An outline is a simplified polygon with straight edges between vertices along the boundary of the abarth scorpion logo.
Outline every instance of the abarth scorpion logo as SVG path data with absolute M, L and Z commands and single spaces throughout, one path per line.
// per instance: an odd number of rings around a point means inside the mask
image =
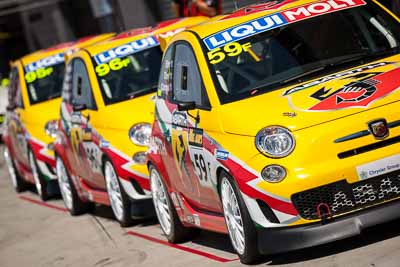
M 386 138 L 389 134 L 389 131 L 386 120 L 384 119 L 378 119 L 380 120 L 375 120 L 368 123 L 368 127 L 371 134 L 377 139 L 382 139 Z

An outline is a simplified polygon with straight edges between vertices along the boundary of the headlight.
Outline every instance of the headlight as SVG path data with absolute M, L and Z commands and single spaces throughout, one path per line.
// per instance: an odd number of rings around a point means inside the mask
M 45 128 L 45 133 L 49 136 L 53 138 L 56 138 L 57 134 L 58 127 L 57 120 L 49 120 L 45 125 L 44 130 Z
M 256 137 L 255 143 L 258 150 L 265 155 L 269 157 L 277 158 L 281 158 L 286 156 L 290 154 L 293 150 L 295 146 L 295 140 L 293 136 L 288 129 L 282 127 L 276 126 L 270 126 L 272 127 L 267 127 L 259 131 Z
M 151 125 L 148 123 L 140 123 L 133 126 L 132 127 L 129 131 L 129 137 L 132 142 L 137 145 L 144 146 L 148 146 L 151 134 Z

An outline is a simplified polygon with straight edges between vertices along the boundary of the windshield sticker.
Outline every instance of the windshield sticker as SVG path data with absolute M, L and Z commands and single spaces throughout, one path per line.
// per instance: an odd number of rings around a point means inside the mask
M 105 76 L 110 73 L 111 69 L 113 71 L 117 71 L 128 66 L 130 63 L 130 59 L 128 58 L 123 59 L 117 58 L 114 59 L 110 61 L 111 62 L 101 64 L 97 66 L 96 65 L 95 72 L 97 73 L 98 77 L 102 77 Z
M 136 40 L 127 44 L 122 45 L 101 53 L 94 56 L 94 58 L 97 64 L 101 64 L 106 63 L 116 58 L 122 58 L 137 52 L 153 47 L 159 45 L 159 42 L 156 37 L 152 36 L 137 40 Z
M 241 44 L 237 42 L 233 42 L 224 46 L 221 50 L 221 48 L 217 48 L 207 53 L 207 55 L 208 59 L 211 64 L 217 64 L 225 60 L 226 56 L 232 57 L 237 56 L 243 52 L 247 52 L 251 53 L 252 51 L 250 50 L 251 46 L 251 42 L 247 43 L 241 45 Z
M 360 6 L 366 4 L 364 0 L 326 0 L 304 5 L 266 16 L 235 26 L 207 37 L 203 40 L 208 49 L 212 50 L 232 42 L 238 41 L 251 36 L 257 34 L 298 21 L 317 16 L 330 13 L 341 10 Z
M 37 61 L 24 66 L 26 72 L 30 72 L 34 71 L 48 67 L 50 67 L 64 62 L 64 54 L 62 53 L 55 55 L 45 58 L 41 59 Z
M 51 75 L 52 74 L 54 69 L 51 67 L 47 67 L 49 68 L 44 68 L 38 69 L 35 71 L 27 72 L 25 75 L 25 79 L 28 84 L 31 83 L 35 82 L 37 80 L 45 78 Z

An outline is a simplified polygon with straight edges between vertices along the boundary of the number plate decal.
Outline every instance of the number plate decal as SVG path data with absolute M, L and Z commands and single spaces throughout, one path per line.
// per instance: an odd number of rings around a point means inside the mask
M 385 158 L 372 162 L 363 165 L 357 166 L 357 173 L 360 179 L 363 180 L 367 179 L 381 175 L 398 170 L 400 170 L 400 154 L 396 155 Z

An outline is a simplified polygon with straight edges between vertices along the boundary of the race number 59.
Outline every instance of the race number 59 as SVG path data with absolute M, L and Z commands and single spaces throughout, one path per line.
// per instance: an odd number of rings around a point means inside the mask
M 233 42 L 224 46 L 221 50 L 221 48 L 217 48 L 207 53 L 208 59 L 211 64 L 217 64 L 223 61 L 228 55 L 228 57 L 232 57 L 237 56 L 244 52 L 247 52 L 251 47 L 251 43 L 246 43 L 241 45 L 241 44 L 237 42 Z

